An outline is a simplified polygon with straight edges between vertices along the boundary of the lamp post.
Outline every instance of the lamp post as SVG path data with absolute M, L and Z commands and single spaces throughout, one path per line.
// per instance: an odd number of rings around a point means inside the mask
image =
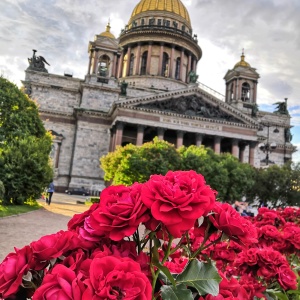
M 265 157 L 266 165 L 268 166 L 270 161 L 269 158 L 269 154 L 277 148 L 277 146 L 275 142 L 270 143 L 269 138 L 270 133 L 270 129 L 271 125 L 269 123 L 266 125 L 267 129 L 267 139 L 266 143 L 262 143 L 259 145 L 259 149 L 265 153 L 266 153 L 266 159 Z M 276 127 L 273 132 L 276 133 L 280 132 L 279 131 L 277 127 Z

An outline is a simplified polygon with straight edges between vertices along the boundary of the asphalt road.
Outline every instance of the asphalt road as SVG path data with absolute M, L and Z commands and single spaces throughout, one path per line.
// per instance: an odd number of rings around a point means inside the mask
M 87 196 L 68 195 L 64 194 L 54 193 L 52 199 L 51 205 L 47 205 L 43 199 L 37 200 L 43 207 L 39 210 L 28 213 L 2 218 L 0 218 L 0 262 L 5 258 L 8 253 L 14 251 L 14 247 L 21 248 L 33 241 L 37 240 L 44 235 L 56 233 L 60 230 L 66 230 L 68 222 L 74 214 L 82 213 L 89 208 L 83 204 L 78 204 L 77 201 L 84 202 Z

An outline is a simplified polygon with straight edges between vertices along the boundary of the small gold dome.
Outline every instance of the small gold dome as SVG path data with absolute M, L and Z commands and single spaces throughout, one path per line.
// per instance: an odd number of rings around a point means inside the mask
M 130 19 L 129 24 L 131 23 L 133 18 L 137 15 L 144 12 L 153 11 L 164 11 L 173 13 L 178 15 L 187 21 L 188 25 L 191 26 L 191 24 L 189 14 L 187 10 L 180 0 L 141 0 L 136 6 L 133 11 Z
M 110 38 L 115 39 L 115 36 L 110 32 L 110 28 L 111 28 L 109 21 L 106 27 L 106 31 L 103 32 L 99 35 L 102 36 Z
M 245 61 L 245 58 L 244 51 L 241 56 L 241 61 L 235 64 L 234 68 L 241 67 L 239 66 L 244 67 L 251 67 L 250 64 Z

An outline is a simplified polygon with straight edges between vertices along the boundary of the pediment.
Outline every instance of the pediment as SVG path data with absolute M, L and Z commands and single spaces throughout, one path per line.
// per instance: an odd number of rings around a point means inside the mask
M 129 98 L 116 101 L 111 113 L 117 107 L 132 110 L 136 110 L 154 114 L 164 115 L 197 120 L 216 123 L 221 123 L 241 127 L 257 128 L 259 124 L 256 119 L 244 113 L 238 109 L 220 99 L 216 96 L 201 88 L 197 87 L 190 87 L 180 90 L 175 90 L 171 92 L 164 92 L 143 97 Z
M 99 38 L 98 38 L 96 42 L 97 46 L 102 46 L 103 48 L 103 46 L 111 48 L 118 48 L 118 44 L 117 41 L 110 38 L 105 37 L 101 37 Z
M 224 79 L 231 77 L 237 76 L 239 77 L 243 75 L 245 76 L 249 75 L 247 76 L 255 77 L 259 78 L 259 74 L 256 71 L 256 69 L 249 67 L 250 68 L 241 67 L 237 67 L 237 68 L 230 70 L 229 69 L 224 77 Z
M 224 111 L 220 106 L 205 101 L 204 97 L 197 95 L 192 95 L 188 96 L 182 96 L 177 98 L 173 98 L 165 100 L 159 100 L 152 102 L 140 104 L 136 105 L 137 108 L 145 109 L 167 113 L 177 114 L 186 116 L 191 117 L 197 117 L 209 119 L 220 120 L 229 122 L 240 123 L 244 123 L 241 119 L 229 113 Z

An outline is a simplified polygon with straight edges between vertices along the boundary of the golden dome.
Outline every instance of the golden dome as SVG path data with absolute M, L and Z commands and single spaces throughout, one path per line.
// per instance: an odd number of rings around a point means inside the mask
M 241 56 L 241 61 L 235 64 L 234 68 L 241 67 L 239 66 L 244 67 L 251 67 L 250 64 L 245 61 L 245 58 L 244 51 Z
M 137 15 L 144 12 L 153 11 L 164 11 L 173 13 L 178 15 L 187 21 L 188 25 L 191 26 L 191 24 L 189 14 L 187 10 L 180 0 L 141 0 L 136 6 L 133 11 L 130 19 L 129 24 L 130 24 L 133 18 Z
M 110 28 L 111 28 L 109 21 L 106 27 L 106 31 L 103 32 L 99 35 L 101 36 L 110 38 L 115 39 L 115 36 L 110 32 Z

